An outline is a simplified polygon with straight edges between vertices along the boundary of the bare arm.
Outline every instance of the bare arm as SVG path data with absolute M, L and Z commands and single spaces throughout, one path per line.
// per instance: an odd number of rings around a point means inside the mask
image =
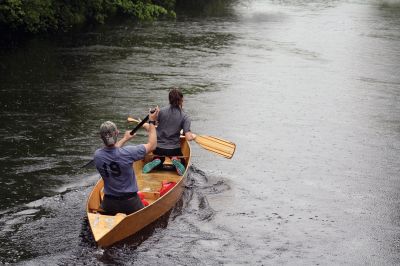
M 157 137 L 155 127 L 153 124 L 147 124 L 147 126 L 146 128 L 148 132 L 148 142 L 145 144 L 144 145 L 146 149 L 146 153 L 148 153 L 154 150 L 155 150 L 157 143 Z M 136 134 L 132 135 L 130 135 L 130 132 L 132 131 L 126 131 L 123 138 L 118 141 L 115 145 L 115 146 L 120 148 L 121 147 L 128 141 L 132 139 Z
M 189 131 L 185 133 L 185 136 L 186 140 L 190 141 L 195 139 L 197 136 L 196 134 Z
M 146 149 L 146 153 L 149 153 L 156 149 L 157 143 L 157 135 L 156 131 L 155 126 L 154 124 L 146 123 L 146 126 L 143 127 L 148 131 L 148 142 L 145 144 L 144 145 Z M 149 122 L 152 121 L 156 121 L 159 111 L 158 107 L 157 107 L 154 113 L 149 113 Z
M 156 113 L 156 117 L 152 117 L 155 119 L 153 120 L 149 115 L 149 121 L 156 121 L 158 116 L 159 111 L 160 111 L 159 107 L 157 106 L 158 107 L 154 108 L 154 110 L 157 114 Z M 148 131 L 149 129 L 149 123 L 144 123 L 142 127 L 146 130 Z
M 119 148 L 123 146 L 126 142 L 132 139 L 137 134 L 131 135 L 130 136 L 130 131 L 126 131 L 124 134 L 124 137 L 118 141 L 115 145 L 115 146 Z

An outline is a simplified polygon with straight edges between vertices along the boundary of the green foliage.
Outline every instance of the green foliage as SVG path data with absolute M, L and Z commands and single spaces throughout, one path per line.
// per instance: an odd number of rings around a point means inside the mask
M 15 0 L 6 0 L 0 4 L 0 25 L 4 27 L 3 25 L 8 25 L 9 28 L 14 29 L 19 29 L 23 28 L 30 32 L 36 32 L 43 28 L 57 28 L 57 21 L 52 3 L 52 0 L 33 0 L 29 1 Z
M 41 29 L 47 28 L 52 29 L 57 29 L 57 21 L 55 11 L 53 5 L 52 0 L 33 0 L 29 1 L 24 1 L 23 9 L 25 14 L 24 18 L 25 26 L 29 32 L 35 32 Z
M 32 33 L 61 30 L 67 30 L 76 25 L 81 25 L 87 23 L 104 23 L 106 19 L 117 15 L 126 16 L 139 20 L 153 20 L 162 16 L 177 17 L 174 11 L 175 5 L 175 0 L 0 0 L 0 30 L 13 31 L 23 31 Z
M 24 12 L 22 11 L 21 4 L 22 6 L 21 0 L 6 0 L 5 3 L 0 4 L 0 24 L 10 23 L 10 26 L 12 26 L 12 28 L 17 28 L 21 25 L 23 24 L 23 20 Z
M 134 5 L 133 13 L 135 17 L 136 17 L 140 20 L 151 20 L 161 15 L 165 15 L 168 13 L 166 9 L 160 6 L 155 5 L 150 3 L 144 3 L 140 1 L 136 2 Z
M 120 12 L 131 16 L 136 18 L 140 20 L 152 20 L 158 17 L 171 14 L 172 18 L 175 11 L 169 11 L 165 8 L 159 5 L 154 4 L 150 1 L 143 0 L 139 1 L 121 0 L 116 0 Z

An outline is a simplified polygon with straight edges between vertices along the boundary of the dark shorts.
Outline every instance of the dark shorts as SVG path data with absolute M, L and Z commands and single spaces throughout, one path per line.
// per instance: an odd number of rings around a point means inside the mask
M 167 149 L 159 148 L 157 147 L 153 152 L 155 158 L 159 158 L 161 161 L 162 162 L 159 167 L 162 167 L 162 163 L 165 161 L 165 157 L 182 156 L 183 156 L 181 149 L 182 148 L 171 149 Z M 180 158 L 181 162 L 184 164 L 185 164 L 185 160 L 182 158 Z M 157 155 L 162 156 L 164 157 L 157 157 Z
M 116 214 L 117 213 L 121 213 L 130 214 L 144 207 L 144 206 L 141 200 L 137 194 L 138 193 L 132 193 L 131 195 L 127 195 L 122 197 L 116 197 L 108 195 L 105 195 L 103 200 L 101 204 L 101 208 L 103 209 L 105 213 L 112 215 Z
M 163 156 L 169 156 L 167 157 L 176 156 L 182 156 L 182 153 L 181 148 L 171 149 L 166 149 L 158 148 L 158 147 L 154 150 L 153 154 Z

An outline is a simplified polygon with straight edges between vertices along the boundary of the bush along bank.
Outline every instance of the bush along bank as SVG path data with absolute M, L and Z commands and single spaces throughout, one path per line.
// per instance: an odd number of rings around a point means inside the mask
M 14 33 L 33 34 L 51 32 L 67 31 L 73 27 L 88 24 L 102 24 L 109 18 L 117 16 L 129 17 L 139 21 L 148 20 L 153 20 L 162 17 L 168 17 L 175 18 L 175 0 L 72 0 L 4 0 L 0 2 L 0 33 Z

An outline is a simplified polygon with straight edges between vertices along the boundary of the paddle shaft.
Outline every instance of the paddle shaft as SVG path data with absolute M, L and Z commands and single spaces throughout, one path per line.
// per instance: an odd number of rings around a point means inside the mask
M 144 123 L 146 123 L 149 118 L 149 115 L 148 115 L 133 129 L 130 133 L 130 135 L 133 135 L 138 129 L 142 127 Z M 150 111 L 153 113 L 154 111 L 155 110 Z
M 147 122 L 149 118 L 149 115 L 148 115 L 133 129 L 130 133 L 130 135 L 132 135 L 139 129 L 143 126 L 143 124 Z M 157 110 L 155 109 L 151 109 L 150 112 L 152 114 Z

